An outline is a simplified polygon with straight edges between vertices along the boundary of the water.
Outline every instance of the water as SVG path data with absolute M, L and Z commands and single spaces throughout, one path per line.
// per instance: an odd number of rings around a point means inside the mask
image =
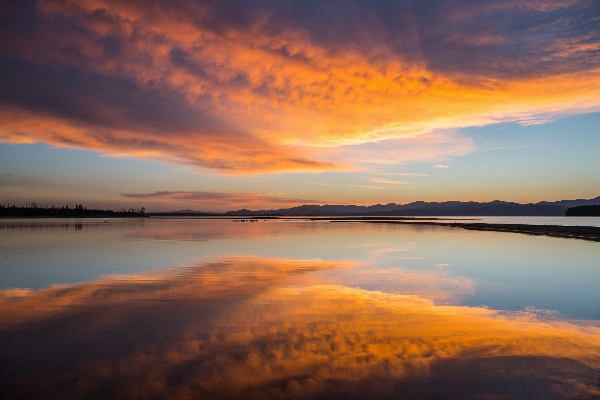
M 451 227 L 396 224 L 336 223 L 300 219 L 247 222 L 213 219 L 152 219 L 8 220 L 0 221 L 0 360 L 3 397 L 122 398 L 332 398 L 395 398 L 401 395 L 424 398 L 502 396 L 528 398 L 597 397 L 600 358 L 600 243 L 508 233 L 470 231 Z

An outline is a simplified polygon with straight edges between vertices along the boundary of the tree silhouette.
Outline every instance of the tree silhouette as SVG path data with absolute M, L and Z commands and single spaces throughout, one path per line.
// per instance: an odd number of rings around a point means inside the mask
M 600 216 L 600 205 L 583 205 L 581 206 L 571 207 L 566 210 L 565 213 L 566 216 Z

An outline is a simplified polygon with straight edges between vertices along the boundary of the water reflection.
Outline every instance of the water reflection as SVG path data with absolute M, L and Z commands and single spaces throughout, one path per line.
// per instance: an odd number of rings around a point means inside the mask
M 230 220 L 189 219 L 185 220 L 149 219 L 145 220 L 81 220 L 82 230 L 39 227 L 34 226 L 61 226 L 65 221 L 21 220 L 22 225 L 35 228 L 0 230 L 0 288 L 27 288 L 40 289 L 52 284 L 92 281 L 103 275 L 142 273 L 175 265 L 187 265 L 198 259 L 203 263 L 236 256 L 282 259 L 350 260 L 359 264 L 357 268 L 326 270 L 313 275 L 313 284 L 342 285 L 399 294 L 414 294 L 434 299 L 437 305 L 445 304 L 489 307 L 495 309 L 516 311 L 532 308 L 556 311 L 571 318 L 595 320 L 600 319 L 600 247 L 597 243 L 495 232 L 479 232 L 447 227 L 379 224 L 331 223 L 324 221 L 291 221 L 271 220 L 252 223 L 235 223 Z M 11 221 L 0 221 L 0 226 L 15 224 Z
M 0 231 L 25 231 L 36 232 L 41 231 L 66 230 L 64 231 L 73 230 L 80 231 L 85 228 L 86 230 L 92 228 L 109 228 L 109 225 L 116 224 L 130 228 L 144 228 L 144 219 L 139 218 L 135 219 L 114 219 L 116 218 L 109 219 L 87 218 L 83 219 L 77 218 L 58 218 L 56 219 L 12 219 L 0 221 Z
M 323 282 L 321 276 L 334 276 L 340 269 L 361 270 L 351 262 L 238 257 L 150 274 L 114 276 L 92 282 L 51 287 L 43 290 L 6 290 L 0 297 L 0 386 L 5 398 L 306 398 L 410 398 L 597 397 L 600 393 L 600 328 L 540 319 L 533 312 L 510 313 L 475 307 L 438 305 L 424 294 L 420 296 L 388 293 Z M 439 279 L 424 291 L 439 297 L 435 292 L 448 286 L 443 275 L 434 276 L 413 271 L 396 280 L 417 283 Z M 460 280 L 454 283 L 467 288 L 473 283 Z
M 432 300 L 437 305 L 458 305 L 475 294 L 478 285 L 474 280 L 460 276 L 455 276 L 445 271 L 419 271 L 396 268 L 373 268 L 369 266 L 363 266 L 359 264 L 353 268 L 343 269 L 333 269 L 314 274 L 304 279 L 304 283 L 317 285 L 321 284 L 334 285 L 340 285 L 372 291 L 376 291 L 394 294 L 409 294 Z

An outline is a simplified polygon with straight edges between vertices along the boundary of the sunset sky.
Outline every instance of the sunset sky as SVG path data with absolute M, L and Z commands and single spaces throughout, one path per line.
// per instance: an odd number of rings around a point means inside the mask
M 466 1 L 411 1 L 355 0 L 313 1 L 133 0 L 9 0 L 0 2 L 0 204 L 33 202 L 58 206 L 82 203 L 89 208 L 145 207 L 149 211 L 190 209 L 206 211 L 282 208 L 303 204 L 364 204 L 454 200 L 535 202 L 600 196 L 600 2 L 596 0 Z

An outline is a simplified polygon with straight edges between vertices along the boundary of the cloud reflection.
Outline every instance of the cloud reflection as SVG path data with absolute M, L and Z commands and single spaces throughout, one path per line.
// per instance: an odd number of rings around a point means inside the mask
M 561 397 L 592 397 L 600 395 L 597 378 L 600 371 L 600 328 L 582 327 L 559 321 L 543 321 L 527 314 L 513 315 L 482 308 L 435 305 L 433 301 L 416 296 L 391 294 L 336 285 L 297 286 L 293 278 L 310 272 L 337 267 L 338 263 L 259 259 L 234 259 L 150 276 L 117 277 L 66 287 L 55 287 L 35 292 L 2 292 L 1 306 L 0 350 L 5 393 L 33 397 L 50 394 L 64 398 L 87 398 L 98 396 L 117 398 L 148 397 L 167 398 L 327 398 L 335 395 L 350 398 L 444 397 L 477 398 L 520 396 L 524 398 Z
M 458 305 L 464 299 L 474 294 L 477 286 L 474 280 L 460 276 L 454 276 L 444 271 L 419 271 L 396 268 L 378 269 L 368 268 L 354 268 L 341 274 L 336 274 L 336 270 L 327 271 L 319 274 L 319 282 L 387 293 L 397 293 L 413 295 L 423 299 L 432 300 L 436 304 L 449 304 Z M 316 280 L 312 282 L 317 284 Z

